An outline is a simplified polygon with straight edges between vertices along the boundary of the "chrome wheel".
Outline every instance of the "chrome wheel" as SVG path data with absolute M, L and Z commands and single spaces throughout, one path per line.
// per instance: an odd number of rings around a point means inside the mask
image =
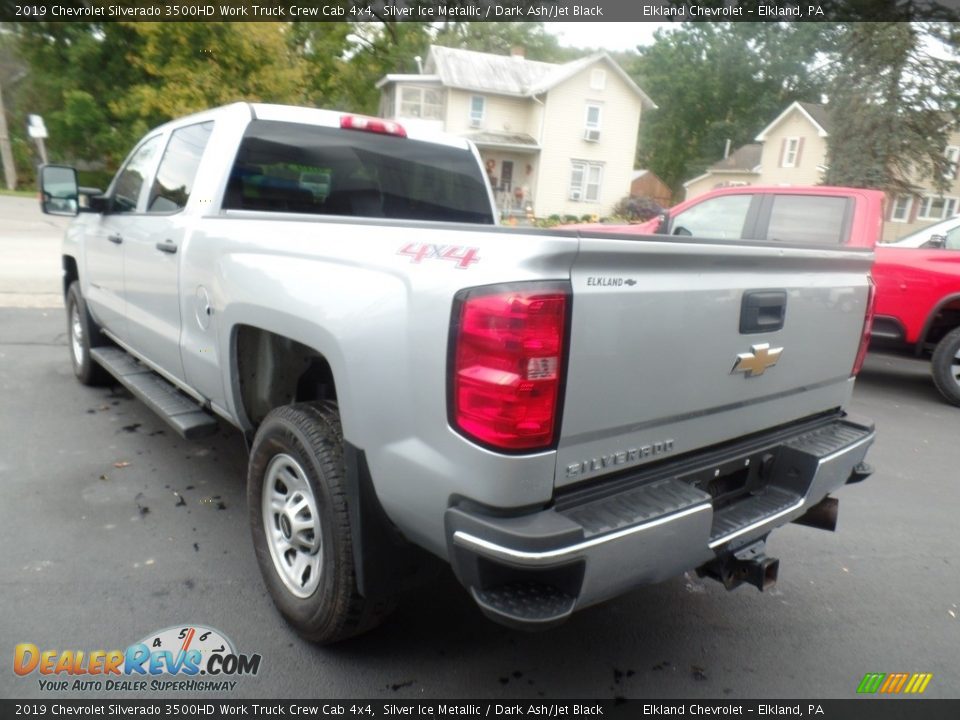
M 298 598 L 305 598 L 314 593 L 320 582 L 323 554 L 320 520 L 316 499 L 305 472 L 299 463 L 289 455 L 280 453 L 271 460 L 266 470 L 262 496 L 263 523 L 268 547 L 276 570 L 287 589 Z
M 71 309 L 70 323 L 71 331 L 71 346 L 75 363 L 79 367 L 83 365 L 84 355 L 84 334 L 78 306 L 75 302 Z

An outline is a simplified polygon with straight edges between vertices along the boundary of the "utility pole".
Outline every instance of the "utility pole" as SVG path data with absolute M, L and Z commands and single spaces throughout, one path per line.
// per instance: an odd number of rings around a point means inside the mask
M 17 179 L 9 133 L 6 118 L 3 97 L 2 85 L 0 85 L 0 158 L 2 158 L 2 164 L 7 187 L 10 190 L 15 190 L 17 186 Z

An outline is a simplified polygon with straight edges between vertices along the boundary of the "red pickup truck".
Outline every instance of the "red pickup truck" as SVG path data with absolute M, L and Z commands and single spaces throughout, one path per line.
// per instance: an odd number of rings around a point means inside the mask
M 918 232 L 895 243 L 877 246 L 875 263 L 872 272 L 876 288 L 876 301 L 872 348 L 877 349 L 906 349 L 918 356 L 932 355 L 931 371 L 935 385 L 947 401 L 960 406 L 960 217 L 955 217 Z
M 637 235 L 663 234 L 737 240 L 777 241 L 790 244 L 860 247 L 874 247 L 882 231 L 884 195 L 880 191 L 855 188 L 824 186 L 741 186 L 714 190 L 678 204 L 663 212 L 660 216 L 639 224 L 613 226 L 609 224 L 577 225 L 579 231 L 595 229 L 607 232 L 614 230 Z

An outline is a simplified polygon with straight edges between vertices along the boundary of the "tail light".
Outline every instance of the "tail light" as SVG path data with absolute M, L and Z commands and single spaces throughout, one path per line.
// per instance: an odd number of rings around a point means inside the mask
M 531 282 L 471 289 L 459 292 L 454 303 L 450 342 L 449 411 L 451 425 L 460 433 L 484 446 L 503 451 L 531 451 L 550 448 L 555 442 L 559 423 L 560 390 L 565 369 L 567 324 L 570 302 L 570 284 Z
M 392 121 L 360 115 L 343 115 L 340 119 L 340 125 L 341 129 L 350 129 L 395 136 L 405 138 L 407 135 L 405 128 L 398 123 Z
M 854 365 L 852 371 L 852 376 L 857 376 L 861 370 L 865 360 L 871 338 L 872 326 L 874 317 L 876 293 L 875 288 L 875 284 L 872 277 L 868 276 L 868 292 L 866 309 L 860 343 Z

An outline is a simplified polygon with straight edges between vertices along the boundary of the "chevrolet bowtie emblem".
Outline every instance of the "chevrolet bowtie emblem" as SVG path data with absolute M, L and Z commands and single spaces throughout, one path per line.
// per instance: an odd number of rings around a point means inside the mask
M 747 377 L 752 377 L 762 375 L 766 369 L 775 365 L 783 351 L 783 347 L 772 349 L 768 343 L 752 345 L 751 352 L 739 354 L 730 373 L 745 372 Z

